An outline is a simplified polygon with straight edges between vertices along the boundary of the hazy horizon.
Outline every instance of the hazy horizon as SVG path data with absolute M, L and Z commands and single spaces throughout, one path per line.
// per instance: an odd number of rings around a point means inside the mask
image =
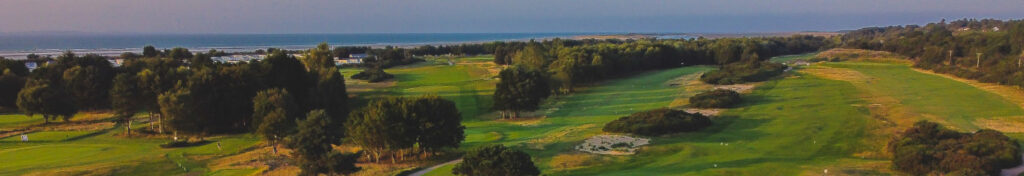
M 1012 19 L 1024 16 L 1017 8 L 1024 6 L 1024 1 L 998 0 L 981 2 L 949 0 L 867 1 L 775 0 L 761 1 L 726 0 L 709 2 L 701 1 L 655 1 L 651 0 L 629 1 L 598 0 L 594 1 L 568 0 L 543 1 L 539 0 L 504 1 L 451 0 L 407 1 L 388 0 L 372 1 L 359 0 L 347 1 L 312 0 L 296 2 L 269 0 L 225 0 L 215 1 L 193 0 L 167 1 L 86 0 L 72 1 L 45 0 L 13 0 L 0 7 L 0 33 L 67 32 L 98 33 L 187 34 L 286 34 L 395 33 L 492 33 L 633 32 L 637 33 L 654 32 L 728 33 L 850 30 L 864 27 L 930 23 L 945 19 L 977 18 Z

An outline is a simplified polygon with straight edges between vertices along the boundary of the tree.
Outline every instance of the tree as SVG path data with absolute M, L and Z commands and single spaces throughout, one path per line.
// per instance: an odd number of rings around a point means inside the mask
M 303 57 L 303 61 L 306 66 L 307 70 L 314 70 L 323 68 L 330 69 L 334 69 L 335 67 L 332 54 L 333 54 L 328 44 L 325 41 L 324 43 L 320 43 L 317 47 L 309 49 L 307 53 Z
M 264 83 L 269 87 L 284 88 L 292 95 L 297 103 L 303 104 L 308 103 L 307 99 L 312 83 L 308 72 L 303 64 L 296 58 L 279 50 L 272 53 L 259 63 L 262 65 L 263 74 L 261 77 Z
M 301 122 L 298 126 L 299 131 L 288 139 L 288 146 L 294 150 L 293 155 L 302 170 L 301 175 L 316 175 L 324 173 L 346 174 L 354 172 L 360 169 L 354 165 L 358 154 L 343 154 L 333 151 L 332 145 L 339 144 L 342 138 L 341 136 L 337 136 L 333 131 L 339 131 L 338 126 L 333 125 L 332 118 L 323 110 L 313 110 L 308 113 L 306 119 Z
M 534 69 L 545 69 L 551 57 L 549 56 L 548 51 L 539 44 L 535 42 L 531 42 L 522 50 L 516 53 L 513 57 L 513 63 L 519 65 L 524 65 L 530 67 Z
M 348 113 L 348 104 L 347 106 L 348 95 L 346 89 L 344 78 L 337 70 L 332 68 L 330 69 L 321 69 L 311 70 L 314 77 L 314 84 L 307 96 L 309 100 L 308 106 L 313 109 L 324 109 L 331 117 L 336 118 L 335 121 L 340 123 L 345 121 Z
M 187 89 L 180 88 L 161 94 L 158 99 L 159 99 L 160 110 L 162 114 L 167 116 L 167 126 L 174 130 L 174 140 L 178 140 L 178 132 L 181 132 L 185 134 L 200 134 L 205 127 L 206 123 L 203 123 L 199 116 L 197 116 L 194 110 L 196 105 L 193 102 L 191 93 Z
M 0 107 L 9 107 L 16 108 L 18 94 L 21 90 L 25 86 L 26 80 L 23 76 L 20 76 L 11 71 L 11 69 L 0 70 Z
M 170 52 L 166 52 L 168 58 L 169 57 L 175 59 L 188 59 L 193 57 L 193 53 L 188 50 L 189 49 L 177 47 L 170 50 L 168 51 Z
M 253 99 L 253 125 L 256 126 L 256 133 L 264 137 L 264 139 L 271 141 L 274 153 L 277 153 L 277 141 L 294 133 L 296 120 L 303 114 L 287 90 L 276 88 L 262 91 L 258 93 Z
M 500 175 L 509 176 L 518 176 L 539 175 L 540 171 L 531 160 L 529 154 L 521 151 L 508 148 L 502 145 L 487 145 L 468 152 L 461 163 L 456 164 L 451 172 L 456 175 L 463 175 L 480 176 L 487 175 L 496 176 Z
M 518 112 L 537 110 L 541 101 L 550 95 L 550 88 L 544 74 L 537 70 L 517 65 L 501 71 L 499 74 L 500 81 L 497 85 L 494 95 L 494 110 L 511 111 L 511 116 L 513 119 L 517 117 Z
M 154 46 L 148 45 L 143 48 L 143 56 L 151 58 L 156 57 L 161 54 L 159 52 Z
M 465 138 L 464 130 L 465 128 L 461 123 L 461 115 L 454 102 L 433 95 L 429 95 L 410 100 L 409 106 L 408 110 L 412 112 L 411 116 L 416 118 L 419 129 L 417 141 L 420 147 L 429 152 L 434 152 L 446 147 L 457 148 Z
M 8 59 L 1 57 L 0 58 L 0 73 L 2 73 L 6 71 L 4 70 L 8 70 L 13 74 L 20 76 L 25 76 L 29 75 L 29 71 L 27 67 L 25 66 L 25 62 L 21 61 Z
M 20 110 L 28 116 L 32 116 L 35 114 L 42 114 L 46 124 L 52 119 L 61 118 L 67 122 L 78 110 L 74 103 L 68 94 L 64 89 L 45 80 L 33 79 L 27 82 L 25 86 L 18 94 L 17 105 Z
M 114 79 L 112 88 L 110 89 L 110 93 L 111 106 L 117 116 L 121 117 L 123 122 L 125 123 L 126 131 L 129 136 L 131 135 L 131 130 L 132 118 L 134 114 L 142 109 L 145 103 L 141 101 L 140 96 L 141 97 L 142 91 L 136 82 L 135 75 L 127 73 L 123 73 L 117 75 Z
M 346 132 L 350 138 L 355 144 L 363 147 L 366 151 L 370 151 L 373 154 L 374 160 L 379 162 L 381 157 L 387 152 L 410 148 L 415 144 L 419 131 L 418 125 L 413 123 L 405 108 L 406 101 L 401 98 L 395 98 L 393 97 L 373 100 L 365 107 L 352 112 L 346 124 Z M 393 164 L 397 160 L 392 153 L 391 158 Z

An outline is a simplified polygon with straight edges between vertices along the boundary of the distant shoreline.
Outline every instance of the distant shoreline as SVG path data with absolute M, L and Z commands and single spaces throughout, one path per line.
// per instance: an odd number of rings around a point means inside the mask
M 576 40 L 589 39 L 596 39 L 603 40 L 608 39 L 633 40 L 650 38 L 669 39 L 683 39 L 703 37 L 711 39 L 720 38 L 757 37 L 781 37 L 795 35 L 832 36 L 842 34 L 839 32 L 779 32 L 775 33 L 746 33 L 724 34 L 702 33 L 618 33 L 596 34 L 570 34 L 512 39 L 482 40 L 454 41 L 424 42 L 416 42 L 404 43 L 400 42 L 390 43 L 358 44 L 344 44 L 332 45 L 332 47 L 343 46 L 366 46 L 376 48 L 380 48 L 388 46 L 392 46 L 404 48 L 410 48 L 428 45 L 445 45 L 476 44 L 499 41 L 507 41 L 549 40 L 559 38 Z M 25 59 L 28 54 L 36 54 L 42 56 L 56 56 L 66 51 L 70 51 L 80 54 L 97 54 L 103 56 L 118 56 L 123 53 L 127 52 L 142 53 L 142 46 L 135 48 L 107 48 L 85 49 L 45 49 L 0 51 L 0 57 L 12 59 Z M 309 45 L 276 45 L 254 46 L 225 46 L 203 47 L 183 47 L 195 52 L 203 52 L 213 49 L 229 53 L 252 52 L 260 49 L 277 48 L 288 50 L 303 50 L 315 47 L 316 43 Z M 167 49 L 175 47 L 156 46 L 160 49 Z

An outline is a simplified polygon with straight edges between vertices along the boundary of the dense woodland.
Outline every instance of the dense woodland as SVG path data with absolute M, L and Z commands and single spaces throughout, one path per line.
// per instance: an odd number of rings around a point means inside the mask
M 923 26 L 912 25 L 866 28 L 849 32 L 841 37 L 842 47 L 876 50 L 889 51 L 912 58 L 915 62 L 916 67 L 927 69 L 942 73 L 952 74 L 956 76 L 986 82 L 1020 86 L 1024 86 L 1024 21 L 1016 20 L 1007 21 L 991 20 L 970 20 L 933 23 Z

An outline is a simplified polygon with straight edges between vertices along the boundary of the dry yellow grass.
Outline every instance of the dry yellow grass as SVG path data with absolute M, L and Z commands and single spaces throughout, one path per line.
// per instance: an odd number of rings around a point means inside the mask
M 897 63 L 912 63 L 909 59 L 904 56 L 888 52 L 882 51 L 877 51 L 857 49 L 835 48 L 820 53 L 815 56 L 815 58 L 838 58 L 843 61 L 867 61 L 874 62 Z
M 561 170 L 566 170 L 571 169 L 582 168 L 593 165 L 593 164 L 602 163 L 604 157 L 593 154 L 573 152 L 571 153 L 565 153 L 554 156 L 548 164 L 552 169 Z

